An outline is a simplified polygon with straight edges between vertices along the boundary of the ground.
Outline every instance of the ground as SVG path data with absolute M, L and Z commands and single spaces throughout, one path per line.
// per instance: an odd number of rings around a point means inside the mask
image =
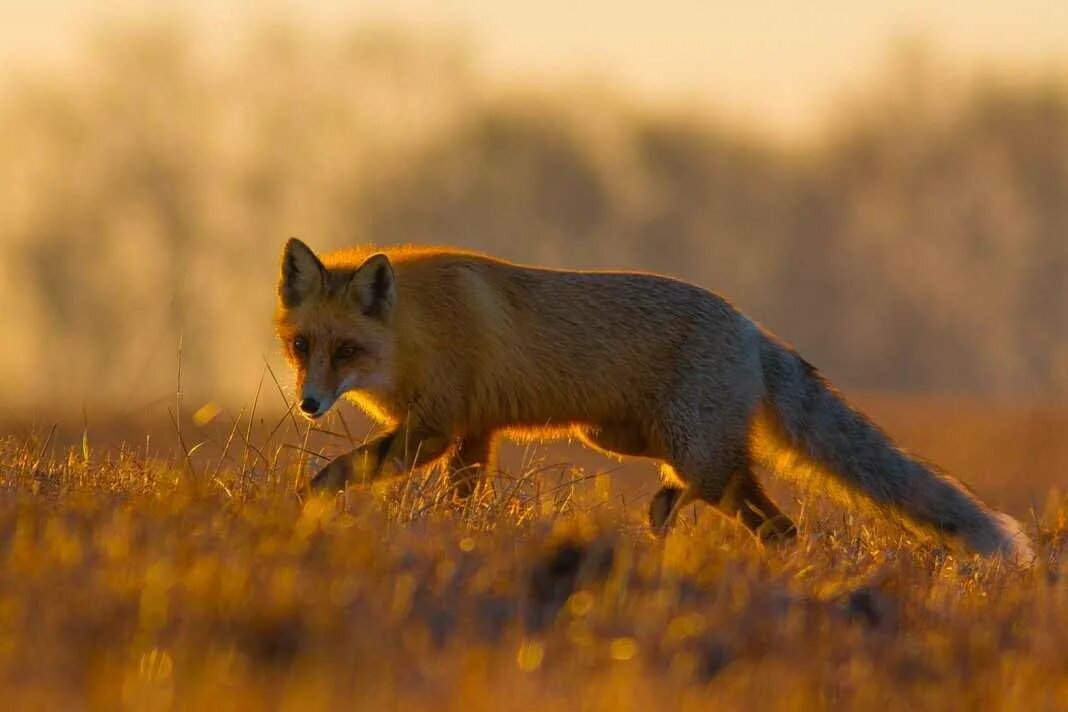
M 700 709 L 912 708 L 1063 709 L 1068 707 L 1068 571 L 1062 555 L 1068 533 L 1068 502 L 1051 486 L 1065 451 L 1052 443 L 1067 421 L 1059 411 L 893 402 L 876 409 L 891 431 L 943 460 L 972 466 L 980 493 L 1019 516 L 1037 543 L 1038 561 L 1030 569 L 952 556 L 933 542 L 918 542 L 871 513 L 841 510 L 814 492 L 775 491 L 801 527 L 793 545 L 761 547 L 739 526 L 705 509 L 687 509 L 677 530 L 663 541 L 650 537 L 641 519 L 652 488 L 647 469 L 615 474 L 609 464 L 536 447 L 512 452 L 509 475 L 462 506 L 449 501 L 435 472 L 316 504 L 300 503 L 294 491 L 344 432 L 307 434 L 305 424 L 283 417 L 228 421 L 224 412 L 203 429 L 186 417 L 170 435 L 185 449 L 163 457 L 142 436 L 105 444 L 93 422 L 68 450 L 60 427 L 13 425 L 0 443 L 0 683 L 10 708 L 237 708 Z

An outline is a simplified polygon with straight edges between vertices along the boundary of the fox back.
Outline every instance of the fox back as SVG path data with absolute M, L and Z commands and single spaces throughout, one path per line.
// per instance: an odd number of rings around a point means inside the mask
M 326 255 L 319 264 L 308 251 L 309 288 L 288 303 L 281 288 L 276 323 L 304 397 L 314 397 L 325 409 L 346 391 L 377 420 L 391 424 L 411 411 L 450 430 L 476 428 L 553 429 L 616 418 L 646 418 L 671 387 L 667 373 L 690 367 L 689 359 L 737 357 L 739 368 L 746 365 L 745 339 L 755 340 L 758 330 L 725 301 L 690 284 L 651 274 L 559 271 L 518 266 L 481 255 L 448 250 L 401 248 L 379 253 L 353 249 Z M 355 357 L 338 358 L 341 344 L 357 346 Z M 310 351 L 303 355 L 293 344 L 299 336 Z M 390 273 L 382 278 L 371 274 L 385 263 Z M 756 358 L 750 358 L 749 369 L 758 370 Z

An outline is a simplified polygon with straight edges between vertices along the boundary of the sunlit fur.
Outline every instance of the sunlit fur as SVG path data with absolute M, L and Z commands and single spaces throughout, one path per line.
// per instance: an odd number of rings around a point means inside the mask
M 299 384 L 309 378 L 323 378 L 324 388 L 335 388 L 348 377 L 374 379 L 373 386 L 349 393 L 364 410 L 388 427 L 414 427 L 442 435 L 454 442 L 491 442 L 500 432 L 536 436 L 569 433 L 604 451 L 663 460 L 666 492 L 655 501 L 654 526 L 667 526 L 665 503 L 701 499 L 736 517 L 760 535 L 792 536 L 793 526 L 765 495 L 752 470 L 756 461 L 802 477 L 817 475 L 839 485 L 841 490 L 919 528 L 987 555 L 1003 553 L 1025 559 L 1028 542 L 1011 518 L 990 511 L 960 483 L 905 454 L 862 415 L 848 406 L 809 364 L 718 296 L 683 282 L 652 274 L 560 271 L 518 266 L 481 255 L 444 249 L 402 247 L 383 250 L 393 268 L 396 301 L 386 316 L 365 317 L 345 293 L 328 290 L 295 308 L 278 307 L 277 324 L 284 343 L 299 331 L 324 344 L 343 337 L 360 343 L 370 355 L 344 369 L 329 370 L 315 353 L 311 367 L 294 360 Z M 364 247 L 323 256 L 332 284 L 344 284 L 376 250 Z
M 294 255 L 288 255 L 303 282 L 289 287 L 296 304 L 288 304 L 284 284 L 280 286 L 276 326 L 286 356 L 296 372 L 298 400 L 312 395 L 323 403 L 323 410 L 328 409 L 340 395 L 359 389 L 360 393 L 389 390 L 391 384 L 395 341 L 389 325 L 382 319 L 364 313 L 362 285 L 353 269 L 330 274 L 302 243 L 293 243 Z M 339 359 L 336 351 L 347 344 L 357 350 L 351 357 Z M 307 353 L 297 353 L 295 343 L 298 336 L 307 343 Z M 377 420 L 388 421 L 389 417 L 381 411 L 375 411 Z M 365 406 L 374 408 L 369 401 Z

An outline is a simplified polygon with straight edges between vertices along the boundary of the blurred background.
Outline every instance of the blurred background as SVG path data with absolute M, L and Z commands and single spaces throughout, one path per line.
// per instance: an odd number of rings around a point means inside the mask
M 285 238 L 297 235 L 319 250 L 360 242 L 449 244 L 556 267 L 641 269 L 669 273 L 720 292 L 795 345 L 843 389 L 868 393 L 919 393 L 1020 402 L 1061 402 L 1068 390 L 1068 6 L 1059 1 L 854 3 L 841 0 L 732 4 L 664 0 L 652 6 L 596 2 L 454 0 L 447 2 L 172 3 L 42 1 L 6 5 L 0 30 L 0 280 L 0 420 L 68 414 L 128 414 L 174 402 L 179 340 L 186 402 L 235 407 L 250 402 L 267 362 L 280 366 L 270 327 L 278 256 Z

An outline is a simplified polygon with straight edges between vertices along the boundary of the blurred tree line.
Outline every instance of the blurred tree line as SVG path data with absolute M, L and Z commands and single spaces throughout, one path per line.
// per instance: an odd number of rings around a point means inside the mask
M 670 273 L 720 292 L 792 342 L 835 380 L 849 388 L 1027 395 L 1068 394 L 1068 80 L 1056 75 L 952 81 L 924 61 L 897 61 L 862 94 L 837 106 L 821 136 L 801 146 L 786 146 L 703 115 L 637 105 L 604 88 L 567 86 L 509 91 L 484 82 L 465 47 L 386 28 L 362 28 L 327 44 L 285 24 L 264 26 L 221 60 L 199 47 L 192 32 L 175 25 L 98 33 L 72 72 L 6 77 L 0 88 L 0 288 L 5 345 L 0 351 L 1 404 L 14 408 L 137 407 L 174 392 L 174 349 L 181 332 L 186 383 L 197 398 L 247 399 L 265 356 L 274 357 L 270 323 L 278 251 L 291 234 L 321 249 L 359 242 L 449 244 L 484 250 L 508 259 L 577 268 L 633 268 Z

